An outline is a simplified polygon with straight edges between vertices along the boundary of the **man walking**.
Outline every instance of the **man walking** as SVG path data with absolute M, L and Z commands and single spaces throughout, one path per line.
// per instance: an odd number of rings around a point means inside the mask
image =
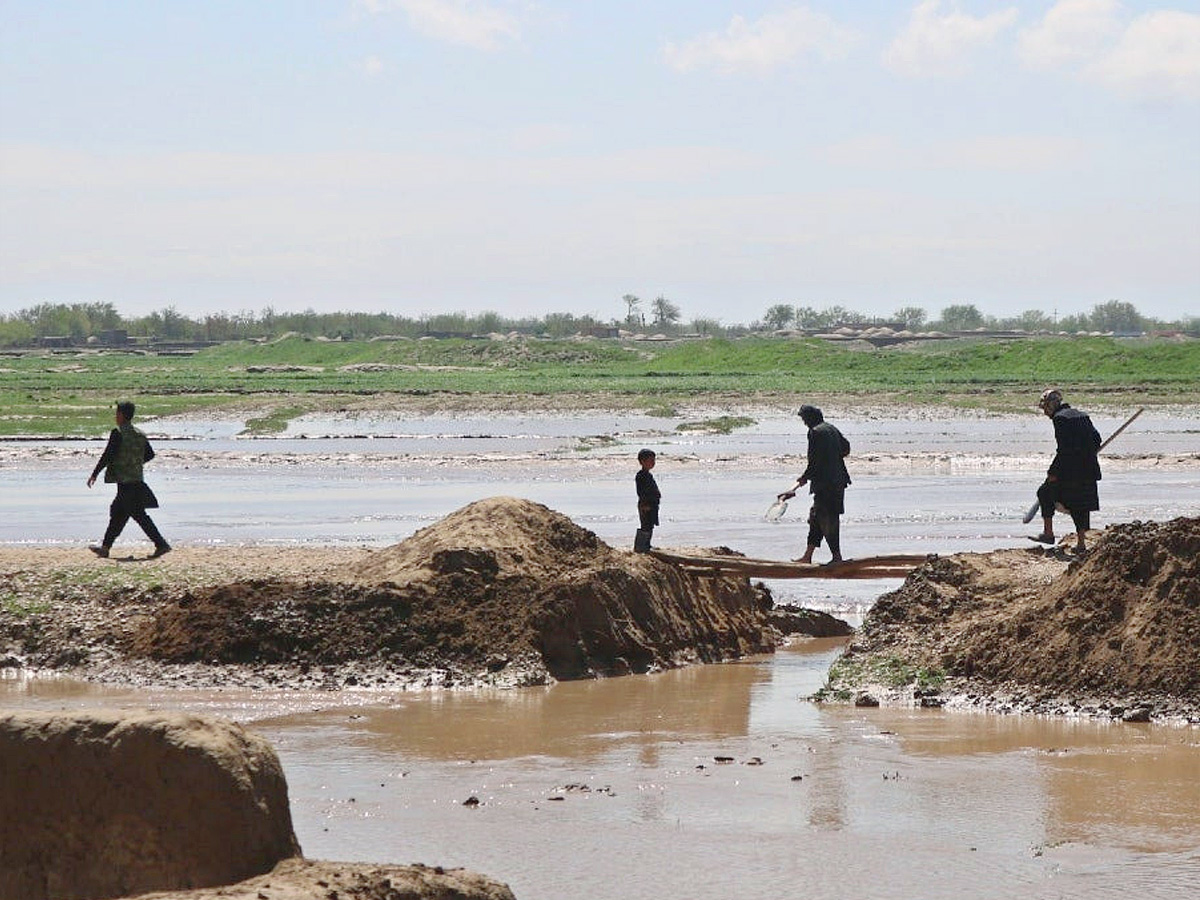
M 111 431 L 105 450 L 87 481 L 88 488 L 92 487 L 101 471 L 105 470 L 104 482 L 117 484 L 117 494 L 110 507 L 109 523 L 101 544 L 88 547 L 99 557 L 108 557 L 113 544 L 130 518 L 136 521 L 155 546 L 152 558 L 160 557 L 172 549 L 145 510 L 158 507 L 158 501 L 143 479 L 143 465 L 156 456 L 144 433 L 131 424 L 136 410 L 133 402 L 123 401 L 116 404 L 115 419 L 117 427 Z
M 1048 470 L 1046 479 L 1037 492 L 1044 527 L 1042 533 L 1030 539 L 1047 544 L 1055 544 L 1053 525 L 1056 504 L 1060 504 L 1071 515 L 1076 531 L 1076 554 L 1086 554 L 1086 532 L 1090 526 L 1090 512 L 1099 509 L 1097 482 L 1102 478 L 1097 456 L 1102 439 L 1088 416 L 1063 401 L 1062 393 L 1056 389 L 1048 389 L 1041 396 L 1038 407 L 1052 420 L 1056 439 L 1056 454 Z
M 778 495 L 781 500 L 791 499 L 799 488 L 809 483 L 813 502 L 808 519 L 809 529 L 806 552 L 798 561 L 811 564 L 814 551 L 825 539 L 833 556 L 829 563 L 843 562 L 840 544 L 840 517 L 844 510 L 844 491 L 851 483 L 844 460 L 850 451 L 850 445 L 837 428 L 825 421 L 821 409 L 810 405 L 803 405 L 798 413 L 808 428 L 807 466 L 794 488 Z

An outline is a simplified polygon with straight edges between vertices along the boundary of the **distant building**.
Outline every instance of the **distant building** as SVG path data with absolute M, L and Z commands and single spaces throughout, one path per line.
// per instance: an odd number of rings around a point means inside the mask
M 97 336 L 99 343 L 104 346 L 123 346 L 129 344 L 129 336 L 126 329 L 112 329 L 100 331 Z
M 617 326 L 603 325 L 593 325 L 583 329 L 583 334 L 588 336 L 597 338 L 614 339 L 620 337 L 620 330 Z

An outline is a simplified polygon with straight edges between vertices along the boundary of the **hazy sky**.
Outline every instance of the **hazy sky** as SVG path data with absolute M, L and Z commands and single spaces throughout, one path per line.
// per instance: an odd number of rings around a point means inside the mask
M 390 0 L 0 1 L 0 312 L 40 302 L 110 301 L 128 315 L 175 305 L 181 312 L 350 309 L 408 314 L 493 310 L 513 316 L 557 311 L 622 316 L 621 295 L 666 296 L 691 317 L 748 323 L 779 302 L 886 314 L 900 307 L 971 303 L 996 316 L 1038 307 L 1069 314 L 1118 298 L 1161 318 L 1200 313 L 1200 2 L 1147 3 L 1110 0 L 857 2 Z

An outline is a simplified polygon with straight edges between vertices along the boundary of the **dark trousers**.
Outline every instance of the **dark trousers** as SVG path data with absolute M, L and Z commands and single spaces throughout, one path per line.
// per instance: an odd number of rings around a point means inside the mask
M 813 494 L 813 503 L 808 516 L 809 531 L 807 541 L 808 546 L 819 547 L 823 538 L 827 543 L 830 551 L 836 557 L 841 557 L 840 540 L 840 515 L 843 508 L 843 496 L 841 492 L 830 492 L 820 491 Z
M 1056 481 L 1047 481 L 1040 486 L 1037 492 L 1042 518 L 1047 519 L 1052 518 L 1055 512 L 1056 504 L 1062 504 L 1072 518 L 1076 532 L 1086 532 L 1090 527 L 1090 511 L 1086 509 L 1073 509 L 1064 499 L 1063 483 Z
M 646 552 L 651 549 L 651 539 L 654 526 L 658 524 L 658 508 L 648 503 L 639 502 L 638 507 L 640 526 L 635 535 L 634 548 L 636 552 Z
M 110 519 L 102 543 L 106 547 L 111 547 L 124 528 L 130 518 L 136 522 L 156 547 L 164 547 L 167 543 L 146 511 L 145 501 L 147 490 L 142 483 L 118 484 L 117 494 L 110 507 Z

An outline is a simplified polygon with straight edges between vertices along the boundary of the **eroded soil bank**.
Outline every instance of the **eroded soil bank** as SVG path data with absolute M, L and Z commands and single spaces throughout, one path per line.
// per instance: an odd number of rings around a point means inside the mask
M 0 663 L 8 667 L 59 671 L 83 678 L 133 684 L 281 686 L 303 688 L 511 685 L 642 672 L 772 651 L 784 630 L 831 627 L 827 616 L 790 617 L 772 625 L 770 594 L 742 578 L 697 577 L 661 560 L 614 549 L 561 514 L 530 501 L 499 497 L 475 502 L 396 545 L 378 551 L 247 548 L 213 550 L 181 549 L 158 561 L 86 559 L 86 550 L 0 551 L 8 586 L 0 610 Z
M 282 861 L 269 873 L 222 887 L 140 894 L 137 900 L 337 900 L 342 897 L 357 900 L 513 900 L 513 894 L 507 887 L 479 874 L 459 869 L 448 869 L 417 864 L 406 866 L 312 860 L 297 857 Z
M 276 900 L 353 897 L 363 900 L 514 900 L 506 885 L 473 872 L 421 865 L 401 866 L 304 860 L 293 829 L 287 784 L 276 751 L 264 737 L 226 720 L 181 713 L 95 709 L 84 713 L 0 712 L 0 895 L 9 900 L 47 900 L 70 897 L 82 900 L 148 895 L 193 900 L 220 897 L 272 898 Z
M 822 699 L 851 700 L 862 705 L 913 703 L 928 706 L 976 706 L 994 710 L 1105 716 L 1133 721 L 1183 718 L 1200 724 L 1200 518 L 1182 517 L 1164 523 L 1136 522 L 1112 526 L 1094 537 L 1090 554 L 1078 561 L 1056 549 L 1035 548 L 949 556 L 923 565 L 898 589 L 878 599 L 845 655 L 834 664 Z

